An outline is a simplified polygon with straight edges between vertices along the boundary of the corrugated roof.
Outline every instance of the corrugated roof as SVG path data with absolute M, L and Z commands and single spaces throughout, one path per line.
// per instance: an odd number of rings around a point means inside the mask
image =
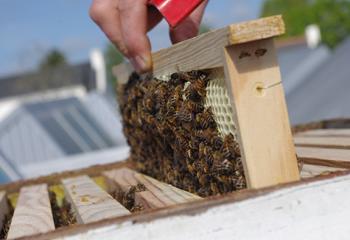
M 343 42 L 326 61 L 315 69 L 307 76 L 305 76 L 305 81 L 287 95 L 287 99 L 291 120 L 294 124 L 325 119 L 350 116 L 350 106 L 349 108 L 350 96 L 349 92 L 350 86 L 350 69 L 349 65 L 350 47 L 350 38 L 349 38 Z
M 82 64 L 62 66 L 52 69 L 46 69 L 35 72 L 26 73 L 18 75 L 3 77 L 0 80 L 0 98 L 20 95 L 43 91 L 45 90 L 61 88 L 66 86 L 83 85 L 86 89 L 90 90 L 95 88 L 95 74 L 92 69 L 89 63 L 82 63 Z
M 296 87 L 303 83 L 310 74 L 327 60 L 331 56 L 331 52 L 326 46 L 322 45 L 314 49 L 308 47 L 306 42 L 297 42 L 294 44 L 290 44 L 285 46 L 278 49 L 278 58 L 280 66 L 283 81 L 283 85 L 285 90 L 286 95 L 293 91 Z
M 23 104 L 4 120 L 0 122 L 0 167 L 13 180 L 22 176 L 23 166 L 26 169 L 34 169 L 29 166 L 43 165 L 48 166 L 53 164 L 60 165 L 57 159 L 66 166 L 57 167 L 59 169 L 66 169 L 67 165 L 67 161 L 62 161 L 66 158 L 77 159 L 87 159 L 90 152 L 98 155 L 99 152 L 113 151 L 119 147 L 126 148 L 126 142 L 122 133 L 122 127 L 116 109 L 106 100 L 104 96 L 93 92 L 91 96 L 87 95 L 86 99 L 81 100 L 76 97 L 42 101 Z M 96 164 L 106 159 L 95 159 L 95 162 L 90 159 L 88 164 Z M 81 161 L 73 163 L 76 166 L 86 164 Z M 31 172 L 25 169 L 25 176 L 32 176 Z M 41 174 L 37 170 L 36 175 Z M 1 180 L 1 170 L 0 172 L 0 182 Z M 118 159 L 117 155 L 114 159 Z
M 24 107 L 44 128 L 52 137 L 60 147 L 66 154 L 75 154 L 92 151 L 115 146 L 116 144 L 106 131 L 104 130 L 85 108 L 83 104 L 76 98 L 66 98 L 68 99 L 57 100 L 46 102 L 23 105 Z

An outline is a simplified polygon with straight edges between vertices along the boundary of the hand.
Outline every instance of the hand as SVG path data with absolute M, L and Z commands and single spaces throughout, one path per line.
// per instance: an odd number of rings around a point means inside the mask
M 147 32 L 157 25 L 163 19 L 158 10 L 147 5 L 148 0 L 93 0 L 90 10 L 90 16 L 106 35 L 110 40 L 130 61 L 139 73 L 150 71 L 152 69 L 151 48 L 150 40 L 147 36 Z M 174 29 L 170 29 L 170 38 L 173 44 L 193 37 L 198 34 L 200 23 L 208 0 L 205 0 L 192 14 Z

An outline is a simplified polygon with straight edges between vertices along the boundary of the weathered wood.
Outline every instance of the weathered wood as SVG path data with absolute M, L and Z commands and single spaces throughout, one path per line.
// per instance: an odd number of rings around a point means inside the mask
M 222 49 L 227 46 L 249 42 L 257 40 L 265 39 L 280 35 L 285 32 L 285 27 L 281 16 L 274 16 L 260 19 L 231 25 L 221 29 L 215 30 L 210 32 L 174 45 L 169 48 L 161 50 L 152 54 L 153 64 L 153 74 L 156 76 L 169 75 L 167 74 L 182 71 L 188 71 L 221 67 L 224 65 L 222 58 Z M 130 74 L 131 66 L 120 66 L 115 68 L 114 72 L 117 73 L 118 81 L 125 83 L 130 75 L 122 73 L 126 71 Z M 118 72 L 123 72 L 119 75 Z
M 294 136 L 303 137 L 350 137 L 350 129 L 318 129 L 314 130 L 311 130 L 303 132 L 298 133 Z
M 320 186 L 327 181 L 332 182 L 339 182 L 338 180 L 348 176 L 350 177 L 350 171 L 345 171 L 343 172 L 338 172 L 327 175 L 323 175 L 312 178 L 304 179 L 301 181 L 283 184 L 262 189 L 254 189 L 239 191 L 223 195 L 211 197 L 201 201 L 195 201 L 177 205 L 170 207 L 144 211 L 138 214 L 133 214 L 93 223 L 87 225 L 83 224 L 77 224 L 68 228 L 62 228 L 44 235 L 38 235 L 28 238 L 28 240 L 59 239 L 71 239 L 71 237 L 79 237 L 86 236 L 92 232 L 97 232 L 100 234 L 105 234 L 104 230 L 108 229 L 112 226 L 124 226 L 128 224 L 153 224 L 153 223 L 163 219 L 176 218 L 183 216 L 199 216 L 212 209 L 218 210 L 228 204 L 244 204 L 255 199 L 260 199 L 265 196 L 278 196 L 282 191 L 289 192 L 294 192 L 294 189 L 303 189 L 308 188 L 311 186 Z M 130 229 L 126 229 L 127 232 Z
M 5 191 L 1 191 L 0 194 L 0 228 L 2 228 L 4 223 L 5 216 L 9 213 L 9 209 L 8 202 L 7 198 L 6 193 Z
M 300 137 L 296 136 L 295 138 L 294 136 L 294 142 L 296 146 L 313 147 L 331 148 L 346 149 L 350 149 L 350 138 L 344 137 Z
M 344 168 L 339 168 L 324 166 L 307 164 L 303 164 L 302 170 L 301 173 L 301 178 L 309 178 L 321 175 L 326 175 L 335 172 L 340 171 L 344 171 L 348 170 Z
M 63 179 L 62 182 L 66 196 L 67 200 L 71 203 L 76 214 L 77 220 L 80 223 L 88 223 L 95 222 L 101 220 L 130 214 L 130 212 L 119 203 L 111 196 L 97 185 L 94 181 L 87 176 L 80 176 L 75 178 Z
M 5 191 L 9 194 L 19 192 L 22 187 L 41 184 L 55 185 L 60 183 L 61 178 L 69 178 L 82 175 L 88 175 L 93 176 L 100 175 L 100 173 L 104 171 L 121 167 L 133 167 L 133 163 L 129 161 L 122 161 L 118 162 L 100 165 L 94 165 L 86 168 L 78 169 L 80 170 L 65 171 L 60 173 L 56 173 L 31 179 L 20 180 L 15 182 L 11 182 L 6 184 L 0 185 L 0 191 Z
M 200 207 L 202 211 L 196 214 L 189 209 L 181 214 L 164 216 L 170 211 L 163 211 L 164 217 L 153 220 L 146 220 L 142 221 L 132 220 L 126 222 L 111 222 L 89 227 L 77 234 L 77 232 L 61 232 L 56 235 L 56 239 L 81 239 L 97 240 L 102 239 L 136 239 L 143 235 L 146 240 L 169 239 L 259 239 L 265 240 L 278 239 L 294 240 L 347 239 L 350 233 L 347 219 L 350 214 L 350 208 L 346 199 L 350 198 L 349 188 L 350 184 L 350 175 L 305 184 L 292 185 L 288 187 L 271 192 L 257 198 L 252 198 L 248 201 L 234 201 L 234 198 L 219 205 L 203 207 L 206 203 L 192 204 L 192 209 Z
M 296 147 L 297 156 L 305 163 L 309 164 L 326 166 L 340 168 L 345 168 L 350 169 L 350 150 L 340 149 L 319 148 L 305 147 Z
M 49 197 L 47 186 L 46 184 L 32 186 L 21 188 L 17 203 L 11 223 L 7 239 L 14 239 L 22 237 L 26 237 L 32 235 L 40 233 L 45 233 L 54 230 L 55 228 Z
M 250 188 L 257 188 L 275 185 L 281 183 L 299 180 L 299 174 L 288 116 L 278 63 L 277 62 L 273 39 L 267 39 L 254 42 L 232 46 L 225 49 L 225 58 L 226 62 L 225 69 L 226 81 L 231 97 L 231 101 L 235 114 L 233 116 L 238 127 L 238 133 L 246 179 Z
M 195 195 L 172 186 L 158 181 L 150 177 L 138 173 L 127 168 L 123 168 L 115 170 L 104 172 L 104 174 L 106 177 L 117 185 L 117 188 L 124 192 L 129 191 L 130 187 L 135 186 L 139 184 L 143 184 L 147 190 L 143 191 L 135 192 L 135 204 L 141 206 L 146 209 L 152 209 L 166 207 L 178 204 L 201 199 L 201 198 Z

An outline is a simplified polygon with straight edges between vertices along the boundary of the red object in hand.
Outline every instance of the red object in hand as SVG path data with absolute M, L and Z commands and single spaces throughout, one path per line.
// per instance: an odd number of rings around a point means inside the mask
M 149 3 L 157 8 L 167 21 L 171 27 L 175 27 L 183 20 L 193 12 L 194 10 L 203 0 L 149 0 Z

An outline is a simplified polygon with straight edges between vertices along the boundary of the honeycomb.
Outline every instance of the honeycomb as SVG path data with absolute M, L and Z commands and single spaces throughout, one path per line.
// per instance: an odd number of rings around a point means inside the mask
M 224 73 L 222 69 L 219 69 L 211 71 L 210 80 L 206 89 L 207 93 L 205 100 L 205 108 L 211 107 L 216 122 L 218 127 L 218 130 L 222 136 L 232 133 L 236 140 L 237 136 L 237 129 L 233 119 L 234 113 L 231 105 L 228 91 L 225 84 L 225 80 Z

